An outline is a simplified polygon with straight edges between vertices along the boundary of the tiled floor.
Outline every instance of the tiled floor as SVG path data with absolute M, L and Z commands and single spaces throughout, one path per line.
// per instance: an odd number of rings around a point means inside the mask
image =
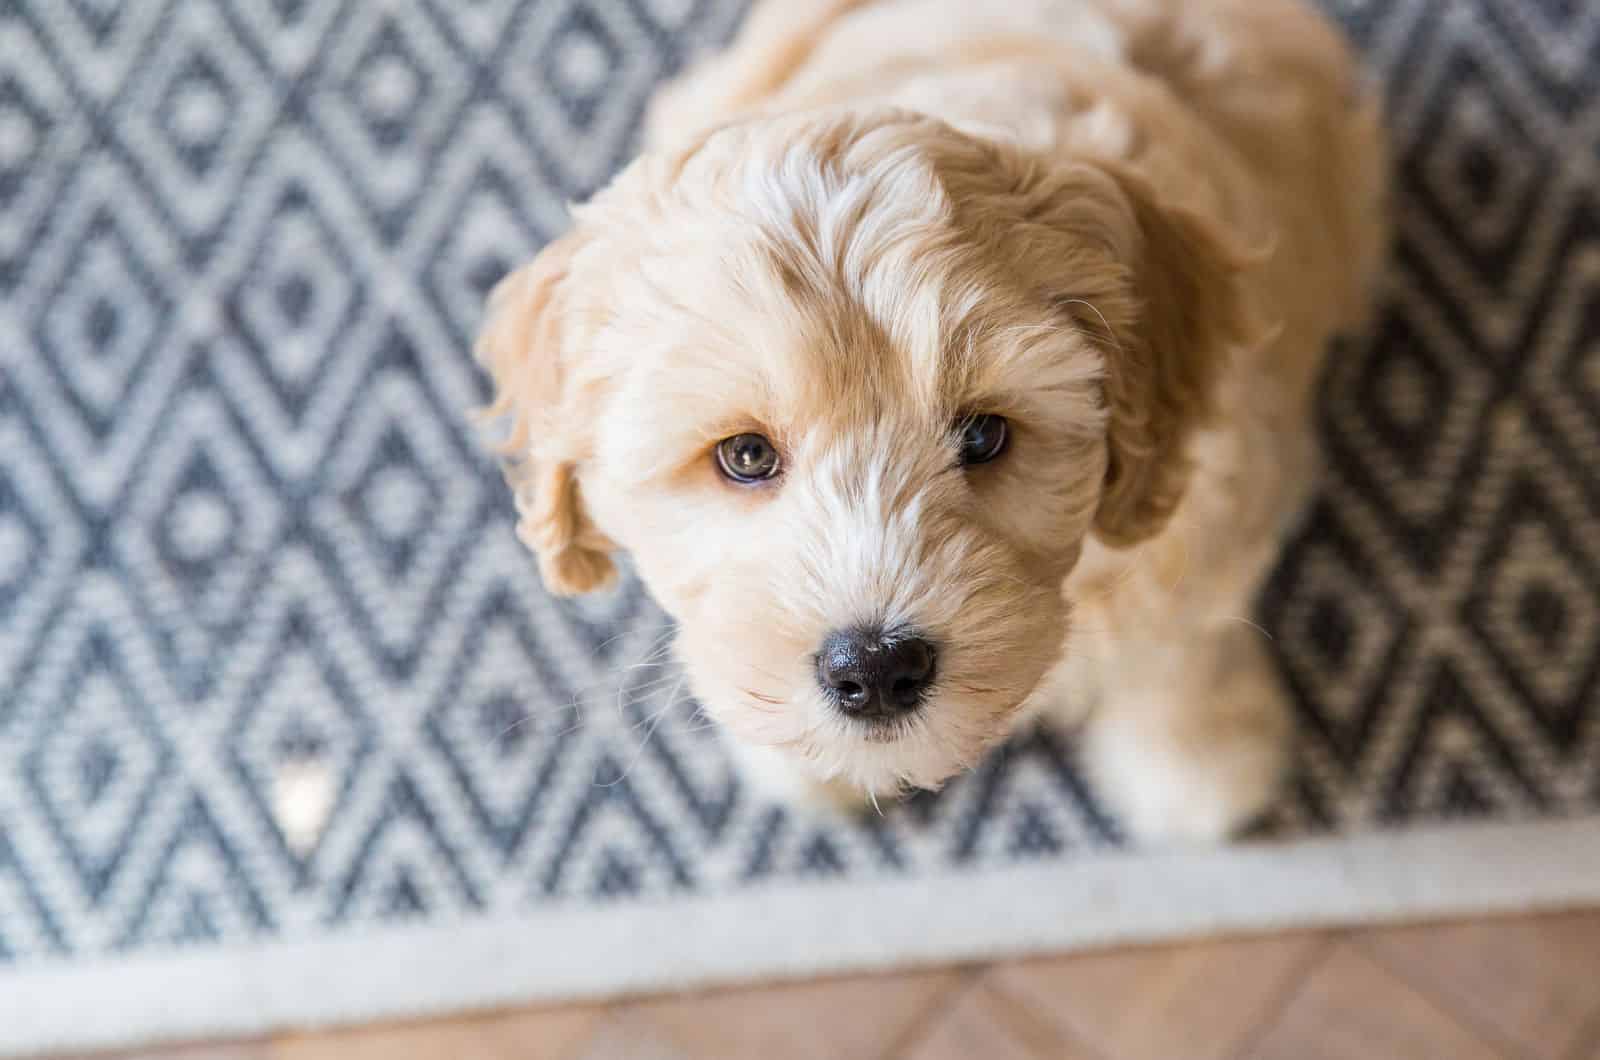
M 1600 1060 L 1600 911 L 1396 928 L 1297 934 L 1125 950 L 1060 958 L 598 1005 L 529 1010 L 474 1018 L 140 1054 L 138 1060 L 660 1060 L 863 1058 L 894 1060 L 1146 1060 L 1490 1060 Z

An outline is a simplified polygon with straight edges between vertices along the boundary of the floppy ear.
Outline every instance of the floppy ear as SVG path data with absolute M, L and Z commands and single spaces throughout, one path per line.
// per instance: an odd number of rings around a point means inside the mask
M 576 421 L 567 391 L 561 287 L 580 237 L 570 233 L 548 246 L 535 260 L 504 277 L 490 294 L 485 322 L 475 350 L 492 378 L 497 394 L 486 415 L 508 418 L 511 430 L 500 448 L 506 457 L 506 476 L 519 512 L 518 536 L 537 556 L 543 581 L 551 591 L 565 596 L 600 588 L 614 578 L 617 569 L 609 556 L 615 546 L 592 525 L 584 506 L 574 460 Z
M 1105 389 L 1108 414 L 1109 470 L 1095 518 L 1096 533 L 1108 544 L 1126 547 L 1158 534 L 1183 498 L 1191 469 L 1184 449 L 1192 434 L 1212 413 L 1217 383 L 1233 349 L 1263 340 L 1262 330 L 1249 312 L 1237 277 L 1244 267 L 1260 259 L 1237 245 L 1214 222 L 1189 210 L 1161 203 L 1147 182 L 1128 173 L 1113 174 L 1129 206 L 1136 231 L 1130 266 L 1134 315 L 1117 337 L 1119 345 L 1109 351 Z
M 1238 277 L 1245 266 L 1263 261 L 1262 253 L 1245 249 L 1216 223 L 1193 211 L 1161 202 L 1149 182 L 1115 162 L 1098 160 L 1059 165 L 1002 148 L 1021 197 L 1026 231 L 1008 234 L 1010 253 L 1027 256 L 1039 282 L 1086 333 L 1100 337 L 1106 361 L 1104 385 L 1109 463 L 1094 523 L 1099 538 L 1116 547 L 1130 546 L 1158 534 L 1181 501 L 1191 471 L 1184 452 L 1190 436 L 1212 411 L 1217 382 L 1232 349 L 1262 340 L 1263 334 L 1248 310 Z

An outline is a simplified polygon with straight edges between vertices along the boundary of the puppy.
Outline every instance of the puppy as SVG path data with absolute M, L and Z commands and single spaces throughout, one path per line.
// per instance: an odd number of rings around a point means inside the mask
M 787 795 L 939 786 L 1039 711 L 1082 724 L 1085 759 L 1104 797 L 1136 837 L 1170 841 L 1224 838 L 1269 807 L 1286 761 L 1289 713 L 1260 635 L 1245 616 L 1314 479 L 1311 394 L 1329 337 L 1359 322 L 1384 243 L 1384 165 L 1377 114 L 1338 35 L 1299 0 L 856 0 L 766 0 L 729 50 L 668 88 L 651 111 L 646 151 L 576 215 L 576 226 L 494 290 L 478 351 L 496 383 L 523 537 L 553 592 L 578 594 L 607 584 L 623 551 L 679 626 L 675 650 L 705 711 L 721 723 L 758 783 Z

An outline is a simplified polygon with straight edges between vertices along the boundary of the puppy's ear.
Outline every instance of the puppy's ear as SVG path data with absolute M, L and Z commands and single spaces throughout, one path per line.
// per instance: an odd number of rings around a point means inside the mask
M 1245 302 L 1238 277 L 1244 267 L 1261 259 L 1239 246 L 1211 220 L 1191 211 L 1162 203 L 1147 182 L 1126 172 L 1113 174 L 1130 207 L 1136 231 L 1130 268 L 1135 317 L 1122 328 L 1120 347 L 1109 350 L 1106 392 L 1110 464 L 1095 520 L 1097 534 L 1109 544 L 1126 547 L 1156 535 L 1165 525 L 1184 495 L 1190 471 L 1185 447 L 1191 435 L 1212 413 L 1217 383 L 1232 351 L 1263 338 Z
M 1262 341 L 1264 334 L 1248 309 L 1239 281 L 1241 270 L 1264 259 L 1203 215 L 1162 201 L 1146 180 L 1117 163 L 1097 161 L 1054 167 L 1035 158 L 1017 171 L 1034 259 L 1055 289 L 1050 293 L 1086 333 L 1100 336 L 1106 360 L 1105 392 L 1109 465 L 1094 523 L 1098 536 L 1108 544 L 1125 548 L 1154 536 L 1163 528 L 1183 497 L 1190 470 L 1184 451 L 1190 436 L 1211 412 L 1218 379 L 1232 349 Z
M 566 359 L 570 354 L 563 345 L 563 312 L 561 287 L 580 239 L 574 232 L 550 244 L 537 258 L 501 279 L 489 297 L 486 321 L 477 341 L 477 356 L 491 375 L 497 394 L 486 415 L 509 420 L 510 430 L 501 447 L 506 459 L 506 477 L 519 511 L 518 537 L 536 553 L 543 581 L 551 591 L 565 596 L 600 588 L 614 578 L 616 571 L 610 555 L 615 546 L 593 526 L 584 506 L 574 460 L 580 419 L 571 410 Z

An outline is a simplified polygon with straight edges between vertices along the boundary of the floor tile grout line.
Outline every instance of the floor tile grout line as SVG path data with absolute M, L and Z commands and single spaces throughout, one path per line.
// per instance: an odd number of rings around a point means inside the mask
M 1014 1018 L 1027 1021 L 1047 1032 L 1054 1038 L 1074 1048 L 1079 1055 L 1089 1060 L 1105 1060 L 1101 1051 L 1084 1040 L 1080 1034 L 1042 1012 L 1035 1006 L 987 976 L 984 981 L 980 981 L 979 988 L 985 990 L 997 1004 L 1005 1007 Z
M 1028 1013 L 1032 1017 L 1053 1029 L 1057 1035 L 1076 1047 L 1093 1060 L 1107 1060 L 1099 1047 L 1093 1044 L 1078 1026 L 1069 1019 L 1061 1018 L 1042 1010 L 1042 1006 L 1014 990 L 1005 988 L 1005 984 L 991 981 L 987 986 L 993 993 Z M 1028 962 L 1024 960 L 1007 962 L 1007 966 L 1015 967 Z M 1093 956 L 1094 952 L 1104 953 L 1116 951 L 1088 951 L 1081 955 L 1085 957 Z
M 1330 958 L 1337 947 L 1346 937 L 1345 931 L 1331 931 L 1320 936 L 1290 974 L 1286 975 L 1271 999 L 1264 1005 L 1258 1018 L 1245 1030 L 1228 1055 L 1233 1060 L 1246 1060 L 1273 1028 L 1279 1024 L 1291 1005 L 1302 993 L 1315 974 Z
M 1600 1060 L 1600 1006 L 1586 1019 L 1570 1051 L 1560 1060 Z
M 1412 971 L 1401 966 L 1370 941 L 1366 932 L 1352 933 L 1351 942 L 1361 955 L 1404 983 L 1436 1009 L 1458 1024 L 1481 1043 L 1511 1060 L 1536 1060 L 1509 1034 L 1479 1016 L 1476 1006 L 1449 986 L 1437 980 L 1430 970 Z
M 984 975 L 992 966 L 987 963 L 960 968 L 957 981 L 944 990 L 936 991 L 908 1022 L 906 1026 L 879 1055 L 880 1060 L 895 1060 L 908 1054 L 909 1050 L 928 1036 L 934 1024 L 930 1017 L 943 1006 L 952 1001 L 957 1003 L 976 988 Z

